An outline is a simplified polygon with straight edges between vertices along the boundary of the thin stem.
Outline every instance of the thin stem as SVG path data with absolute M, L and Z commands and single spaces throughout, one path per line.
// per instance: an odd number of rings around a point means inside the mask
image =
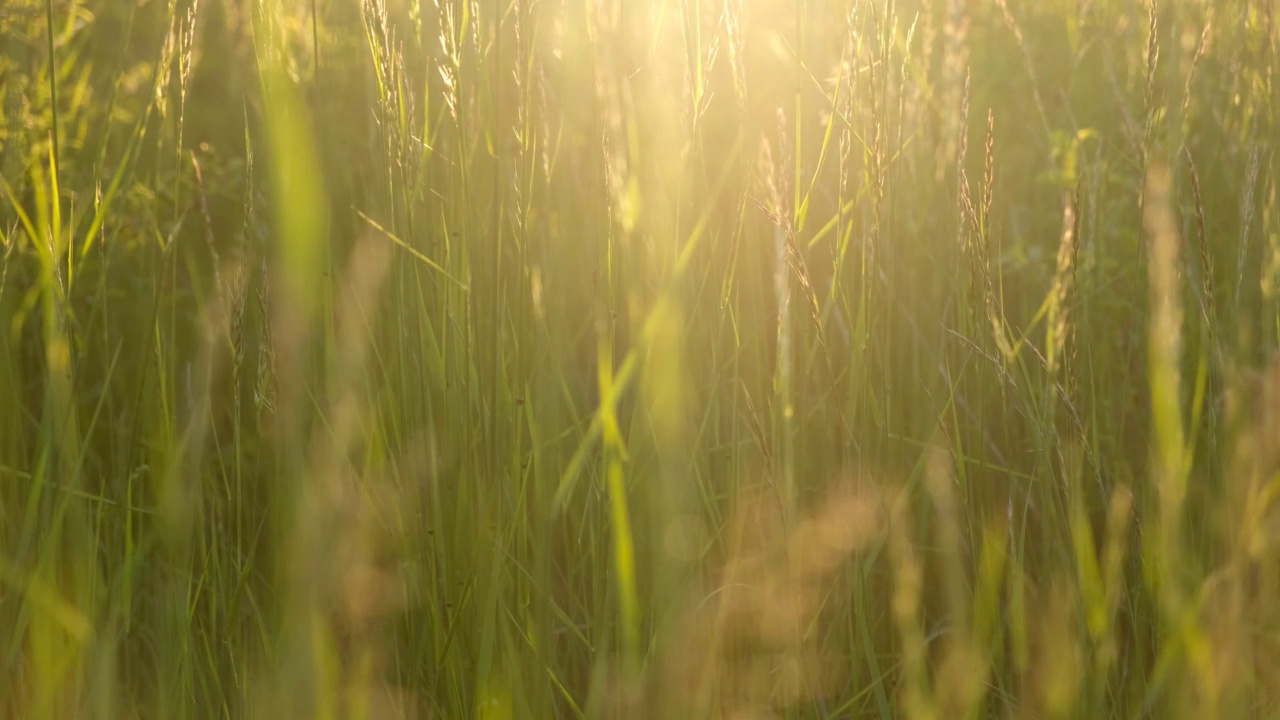
M 52 124 L 51 128 L 52 150 L 53 172 L 57 172 L 60 162 L 58 134 L 59 120 L 57 84 L 57 72 L 54 35 L 54 19 L 53 0 L 46 0 L 47 37 L 49 56 L 49 73 L 50 101 L 52 113 Z

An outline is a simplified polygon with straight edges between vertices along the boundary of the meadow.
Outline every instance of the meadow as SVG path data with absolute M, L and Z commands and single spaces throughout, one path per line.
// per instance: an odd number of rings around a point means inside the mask
M 1280 2 L 1253 0 L 3 0 L 0 16 L 0 719 L 719 718 L 1280 718 L 1280 360 L 1280 87 Z

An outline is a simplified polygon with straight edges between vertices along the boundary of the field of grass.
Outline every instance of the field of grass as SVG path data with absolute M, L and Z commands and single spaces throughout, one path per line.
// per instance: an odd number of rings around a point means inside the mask
M 1271 362 L 1280 330 L 1280 1 L 1254 0 L 2 0 L 0 25 L 0 718 L 369 718 L 1280 718 L 1280 361 Z

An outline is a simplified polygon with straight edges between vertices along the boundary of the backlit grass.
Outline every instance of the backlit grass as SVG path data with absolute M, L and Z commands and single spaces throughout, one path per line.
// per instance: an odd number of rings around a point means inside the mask
M 1280 716 L 1280 581 L 1276 503 L 1280 451 L 1280 262 L 1279 7 L 1271 0 L 678 0 L 143 0 L 6 0 L 0 21 L 0 717 L 25 718 L 1187 718 Z

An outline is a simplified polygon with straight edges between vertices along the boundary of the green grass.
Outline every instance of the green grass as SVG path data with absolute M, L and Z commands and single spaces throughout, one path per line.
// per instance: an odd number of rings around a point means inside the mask
M 1274 503 L 1280 483 L 1280 189 L 1280 5 L 1246 0 L 749 1 L 189 0 L 7 0 L 0 16 L 0 718 L 50 718 L 1175 718 L 1280 716 L 1280 547 Z

